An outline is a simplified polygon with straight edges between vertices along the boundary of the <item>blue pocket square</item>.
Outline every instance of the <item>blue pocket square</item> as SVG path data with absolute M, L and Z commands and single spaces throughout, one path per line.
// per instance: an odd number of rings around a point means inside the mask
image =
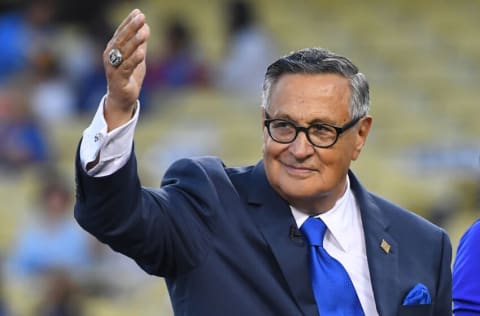
M 428 289 L 424 284 L 419 283 L 414 286 L 406 296 L 403 302 L 403 305 L 411 305 L 426 304 L 430 304 L 431 302 L 431 298 Z

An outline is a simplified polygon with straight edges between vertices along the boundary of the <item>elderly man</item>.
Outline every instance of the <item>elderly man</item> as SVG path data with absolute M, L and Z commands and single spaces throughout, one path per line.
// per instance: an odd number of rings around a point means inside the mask
M 134 128 L 139 115 L 138 96 L 145 73 L 145 55 L 149 29 L 140 10 L 133 10 L 118 28 L 105 50 L 104 61 L 108 83 L 108 92 L 89 128 L 85 130 L 77 158 L 77 200 L 74 215 L 84 228 L 115 249 L 134 259 L 148 273 L 165 277 L 176 315 L 260 315 L 369 315 L 393 316 L 398 315 L 451 315 L 451 244 L 445 232 L 422 218 L 368 192 L 349 169 L 351 161 L 358 159 L 373 122 L 369 114 L 369 90 L 366 78 L 348 59 L 322 49 L 304 49 L 279 59 L 269 66 L 265 75 L 263 96 L 263 159 L 258 165 L 229 169 L 217 158 L 182 159 L 170 166 L 159 189 L 141 187 L 138 177 L 135 156 L 132 148 Z

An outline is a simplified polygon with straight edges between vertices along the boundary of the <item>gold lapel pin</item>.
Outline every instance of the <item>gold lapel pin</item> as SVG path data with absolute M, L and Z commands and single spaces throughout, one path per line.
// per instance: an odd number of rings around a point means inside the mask
M 384 251 L 387 255 L 388 254 L 391 248 L 391 247 L 389 243 L 383 239 L 382 240 L 380 246 Z

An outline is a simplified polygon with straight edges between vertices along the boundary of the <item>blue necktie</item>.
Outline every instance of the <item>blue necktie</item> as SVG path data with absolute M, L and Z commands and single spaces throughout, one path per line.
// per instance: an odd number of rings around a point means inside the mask
M 326 229 L 326 225 L 321 219 L 310 217 L 304 222 L 300 230 L 306 238 L 310 246 L 310 264 L 312 285 L 320 316 L 365 316 L 351 280 L 342 264 L 334 258 L 329 255 L 323 247 L 323 240 Z

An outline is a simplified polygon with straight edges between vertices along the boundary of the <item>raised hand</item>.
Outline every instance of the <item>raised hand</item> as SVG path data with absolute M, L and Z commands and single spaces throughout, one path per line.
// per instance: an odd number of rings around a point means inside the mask
M 145 58 L 146 60 L 147 41 L 150 34 L 149 26 L 146 23 L 144 14 L 138 9 L 133 9 L 117 28 L 111 40 L 109 41 L 103 54 L 103 60 L 108 86 L 108 91 L 106 99 L 104 112 L 109 131 L 125 123 L 131 118 L 139 95 L 146 71 Z M 115 56 L 114 48 L 121 56 Z M 117 60 L 117 64 L 110 62 Z M 122 59 L 118 64 L 118 58 Z

